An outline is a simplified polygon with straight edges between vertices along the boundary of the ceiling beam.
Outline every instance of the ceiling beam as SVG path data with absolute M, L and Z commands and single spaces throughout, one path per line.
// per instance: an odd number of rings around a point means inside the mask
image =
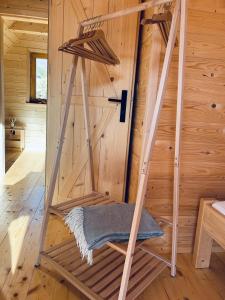
M 10 30 L 21 33 L 25 33 L 43 35 L 47 35 L 48 33 L 48 26 L 47 24 L 43 24 L 39 23 L 29 22 L 15 21 L 9 28 Z
M 28 18 L 40 19 L 47 20 L 48 18 L 48 0 L 38 0 L 32 1 L 34 0 L 18 0 L 12 1 L 4 0 L 0 0 L 0 15 L 5 16 L 18 16 Z

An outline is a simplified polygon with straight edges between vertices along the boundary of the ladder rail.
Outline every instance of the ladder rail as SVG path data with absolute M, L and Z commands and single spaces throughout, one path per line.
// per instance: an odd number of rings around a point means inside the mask
M 90 118 L 88 102 L 88 88 L 86 72 L 85 60 L 83 57 L 81 60 L 81 79 L 82 91 L 83 107 L 84 117 L 85 127 L 86 139 L 88 150 L 88 160 L 90 172 L 91 185 L 92 191 L 95 191 L 95 184 L 94 171 L 93 152 L 91 140 L 90 125 Z
M 63 115 L 62 123 L 60 127 L 56 154 L 54 160 L 53 167 L 50 179 L 49 187 L 48 189 L 44 207 L 44 215 L 42 225 L 40 238 L 39 253 L 36 264 L 39 265 L 40 263 L 40 254 L 42 251 L 44 246 L 44 242 L 47 230 L 47 226 L 49 218 L 49 208 L 52 202 L 54 194 L 56 182 L 58 174 L 63 145 L 64 141 L 69 112 L 72 96 L 73 86 L 76 74 L 78 63 L 78 56 L 74 56 L 72 63 L 70 68 L 69 79 L 66 91 L 65 105 Z M 83 31 L 83 27 L 79 25 L 78 32 L 79 37 Z
M 180 26 L 180 33 L 179 52 L 178 75 L 177 101 L 176 123 L 175 144 L 174 169 L 174 175 L 173 198 L 173 220 L 172 241 L 171 272 L 171 276 L 175 277 L 176 273 L 177 247 L 178 231 L 179 206 L 180 167 L 180 154 L 181 142 L 182 120 L 183 103 L 184 81 L 185 55 L 186 38 L 187 16 L 187 0 L 182 0 L 181 3 Z
M 165 55 L 162 72 L 160 80 L 156 103 L 154 111 L 147 144 L 144 157 L 143 166 L 140 178 L 137 195 L 136 202 L 132 224 L 130 236 L 124 268 L 119 295 L 119 300 L 125 300 L 127 291 L 131 268 L 135 247 L 136 240 L 142 212 L 147 185 L 150 161 L 154 143 L 156 131 L 163 102 L 166 88 L 166 84 L 169 72 L 170 62 L 171 64 L 173 50 L 175 45 L 178 21 L 180 13 L 180 0 L 176 0 L 176 5 L 174 10 L 169 39 Z

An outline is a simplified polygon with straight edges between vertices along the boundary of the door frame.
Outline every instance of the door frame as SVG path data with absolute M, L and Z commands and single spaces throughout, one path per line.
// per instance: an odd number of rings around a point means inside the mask
M 48 12 L 47 14 L 44 12 L 40 12 L 39 15 L 34 15 L 37 13 L 29 11 L 24 12 L 23 10 L 15 10 L 12 8 L 7 8 L 3 11 L 0 10 L 0 179 L 4 177 L 5 173 L 5 106 L 4 83 L 4 17 L 12 17 L 20 19 L 29 18 L 29 19 L 44 20 L 48 20 Z M 47 119 L 46 122 L 47 124 Z
M 0 142 L 0 178 L 2 178 L 5 174 L 5 108 L 4 89 L 4 39 L 4 22 L 2 17 L 0 15 Z

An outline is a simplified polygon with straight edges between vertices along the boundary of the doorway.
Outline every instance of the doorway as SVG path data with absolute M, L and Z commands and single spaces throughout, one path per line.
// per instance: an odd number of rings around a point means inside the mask
M 48 60 L 47 56 L 48 42 L 48 20 L 39 20 L 28 18 L 2 16 L 2 46 L 3 76 L 2 80 L 4 99 L 4 107 L 5 163 L 5 172 L 6 174 L 22 154 L 26 157 L 45 155 L 46 145 L 46 117 L 47 95 L 47 72 Z

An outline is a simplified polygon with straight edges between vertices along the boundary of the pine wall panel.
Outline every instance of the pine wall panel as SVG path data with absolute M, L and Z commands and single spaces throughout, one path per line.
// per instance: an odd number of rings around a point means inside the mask
M 195 232 L 200 197 L 214 197 L 225 198 L 225 124 L 225 43 L 225 1 L 217 1 L 189 0 L 186 60 L 184 96 L 184 103 L 181 158 L 180 210 L 179 251 L 188 252 L 192 250 Z M 174 52 L 168 83 L 165 100 L 160 119 L 150 171 L 150 175 L 146 197 L 146 206 L 155 214 L 170 218 L 172 214 L 173 180 L 173 165 L 176 107 L 177 74 L 178 60 L 178 48 Z M 133 138 L 130 185 L 129 196 L 131 202 L 135 201 L 138 179 L 139 164 L 142 142 L 147 80 L 148 57 L 151 47 L 151 28 L 146 28 L 143 32 L 141 43 L 139 68 L 137 82 L 137 96 L 135 100 L 135 109 L 134 122 L 132 134 Z M 167 251 L 170 247 L 171 241 L 169 233 L 162 242 L 158 242 L 161 249 Z M 162 61 L 164 52 L 162 51 Z

